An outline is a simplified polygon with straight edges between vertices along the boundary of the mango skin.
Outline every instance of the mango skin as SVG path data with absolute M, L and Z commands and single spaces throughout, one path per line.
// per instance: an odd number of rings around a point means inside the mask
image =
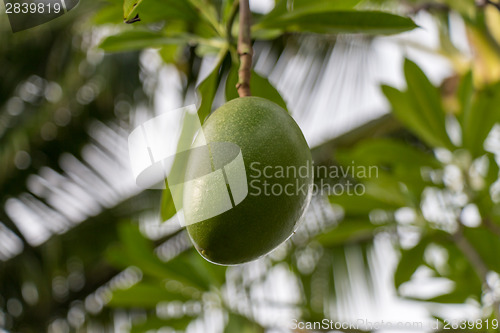
M 223 265 L 231 265 L 240 264 L 254 260 L 268 253 L 290 237 L 294 232 L 310 201 L 312 189 L 313 177 L 311 152 L 300 129 L 291 116 L 283 109 L 271 101 L 257 97 L 244 97 L 231 100 L 215 111 L 206 121 L 203 126 L 203 132 L 207 143 L 214 142 L 230 142 L 239 146 L 243 156 L 248 183 L 253 182 L 248 188 L 249 194 L 242 202 L 226 212 L 198 223 L 190 224 L 197 209 L 203 208 L 203 195 L 199 196 L 200 190 L 188 185 L 184 187 L 184 212 L 188 233 L 198 252 L 210 262 Z M 307 168 L 308 172 L 302 172 L 302 177 L 292 175 L 288 177 L 265 177 L 262 171 L 266 165 L 276 171 L 276 167 L 303 169 Z M 277 188 L 291 184 L 288 189 L 294 194 L 264 195 L 264 180 Z M 196 173 L 199 162 L 189 160 L 186 170 L 186 174 Z M 202 139 L 199 135 L 195 140 L 194 145 L 198 144 Z M 208 182 L 201 187 L 212 185 Z M 262 195 L 257 195 L 260 189 Z

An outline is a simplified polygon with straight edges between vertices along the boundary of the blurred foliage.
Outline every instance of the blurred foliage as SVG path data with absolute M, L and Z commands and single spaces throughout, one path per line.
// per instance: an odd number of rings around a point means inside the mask
M 279 52 L 299 34 L 394 34 L 417 28 L 410 16 L 424 11 L 432 15 L 439 27 L 439 53 L 450 61 L 456 73 L 437 87 L 413 61 L 404 61 L 405 90 L 381 86 L 399 127 L 380 136 L 362 133 L 346 145 L 340 144 L 329 152 L 337 165 L 377 166 L 376 175 L 349 179 L 367 189 L 363 196 L 336 195 L 328 198 L 333 207 L 343 212 L 341 222 L 331 218 L 327 227 L 310 220 L 282 248 L 261 261 L 266 270 L 249 276 L 250 266 L 224 268 L 205 261 L 194 251 L 184 230 L 174 227 L 154 238 L 137 224 L 142 212 L 161 212 L 162 221 L 175 215 L 170 194 L 145 191 L 113 205 L 102 205 L 101 210 L 70 230 L 58 231 L 42 245 L 31 244 L 4 210 L 0 211 L 0 221 L 22 241 L 23 252 L 0 264 L 0 325 L 13 332 L 109 331 L 125 313 L 125 325 L 114 329 L 141 332 L 168 327 L 181 331 L 210 321 L 210 316 L 222 317 L 221 332 L 262 332 L 267 329 L 254 312 L 252 290 L 267 281 L 269 271 L 285 270 L 300 292 L 295 302 L 285 304 L 263 303 L 270 308 L 288 307 L 300 321 L 320 321 L 324 318 L 336 319 L 332 304 L 349 278 L 349 259 L 355 254 L 368 285 L 372 284 L 371 252 L 377 237 L 388 236 L 399 255 L 393 284 L 403 298 L 435 303 L 461 303 L 473 301 L 481 310 L 482 318 L 499 318 L 498 286 L 500 266 L 495 254 L 500 250 L 500 200 L 498 194 L 498 148 L 494 146 L 495 125 L 500 119 L 500 12 L 496 3 L 475 1 L 295 0 L 291 9 L 287 0 L 279 0 L 267 15 L 254 13 L 253 39 L 270 44 Z M 27 181 L 45 167 L 66 174 L 60 162 L 68 154 L 82 161 L 82 150 L 90 141 L 109 152 L 117 149 L 114 140 L 106 146 L 88 134 L 92 123 L 118 124 L 128 131 L 136 107 L 151 105 L 154 96 L 145 79 L 145 70 L 140 64 L 141 50 L 154 47 L 165 64 L 173 65 L 183 78 L 182 94 L 187 101 L 194 90 L 198 93 L 198 113 L 202 121 L 210 114 L 218 91 L 223 91 L 227 101 L 236 97 L 235 82 L 239 63 L 235 42 L 238 31 L 237 2 L 230 0 L 110 0 L 83 4 L 53 23 L 13 35 L 8 30 L 5 15 L 0 21 L 2 44 L 0 51 L 0 178 L 2 208 L 10 198 L 28 195 L 50 208 L 54 205 L 46 198 L 31 191 Z M 452 290 L 427 298 L 406 292 L 421 272 L 432 278 L 452 281 Z M 254 72 L 251 80 L 252 93 L 292 110 L 266 77 Z M 458 14 L 464 21 L 473 60 L 455 47 L 451 39 L 450 17 Z M 201 78 L 201 62 L 212 59 L 212 68 Z M 27 166 L 15 161 L 21 151 L 31 156 Z M 410 233 L 415 236 L 409 242 L 404 236 Z M 447 260 L 436 260 L 437 253 Z

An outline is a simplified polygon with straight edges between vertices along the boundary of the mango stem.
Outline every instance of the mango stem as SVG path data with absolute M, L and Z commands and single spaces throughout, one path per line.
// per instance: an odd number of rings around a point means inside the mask
M 251 21 L 251 14 L 249 6 L 249 0 L 240 0 L 239 17 L 240 15 L 239 27 L 238 44 L 237 49 L 240 60 L 240 65 L 238 73 L 239 80 L 236 86 L 238 93 L 240 97 L 251 96 L 250 83 L 253 51 L 251 41 L 250 27 Z

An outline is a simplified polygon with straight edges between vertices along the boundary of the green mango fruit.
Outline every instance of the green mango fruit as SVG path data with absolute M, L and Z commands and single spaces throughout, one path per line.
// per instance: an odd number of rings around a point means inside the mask
M 274 249 L 293 234 L 310 201 L 313 181 L 313 167 L 310 149 L 300 129 L 293 119 L 284 109 L 272 102 L 258 97 L 244 97 L 231 100 L 211 114 L 204 124 L 193 144 L 193 151 L 198 151 L 189 156 L 186 169 L 186 175 L 183 194 L 183 204 L 186 227 L 191 239 L 199 253 L 210 262 L 225 265 L 241 264 L 258 258 Z

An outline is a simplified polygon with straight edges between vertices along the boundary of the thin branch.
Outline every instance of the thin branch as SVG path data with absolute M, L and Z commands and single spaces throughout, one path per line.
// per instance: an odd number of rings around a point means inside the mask
M 483 284 L 487 286 L 487 275 L 489 271 L 488 267 L 482 258 L 471 243 L 466 238 L 463 233 L 463 226 L 460 220 L 458 222 L 458 229 L 453 235 L 453 239 L 458 247 L 473 267 L 477 274 Z M 500 317 L 500 302 L 495 299 L 493 303 L 493 310 L 496 318 L 499 319 Z
M 488 218 L 483 219 L 483 223 L 486 227 L 488 229 L 497 236 L 500 237 L 500 226 L 499 226 Z
M 250 87 L 250 82 L 253 52 L 251 42 L 250 28 L 251 14 L 249 6 L 249 0 L 241 0 L 239 13 L 240 13 L 239 31 L 238 42 L 238 48 L 237 48 L 240 59 L 240 67 L 238 72 L 239 80 L 236 86 L 240 97 L 251 96 Z
M 473 246 L 465 237 L 463 233 L 463 228 L 460 223 L 458 229 L 453 235 L 453 239 L 455 243 L 471 264 L 474 268 L 477 274 L 481 281 L 485 282 L 489 270 L 487 266 L 482 259 Z

